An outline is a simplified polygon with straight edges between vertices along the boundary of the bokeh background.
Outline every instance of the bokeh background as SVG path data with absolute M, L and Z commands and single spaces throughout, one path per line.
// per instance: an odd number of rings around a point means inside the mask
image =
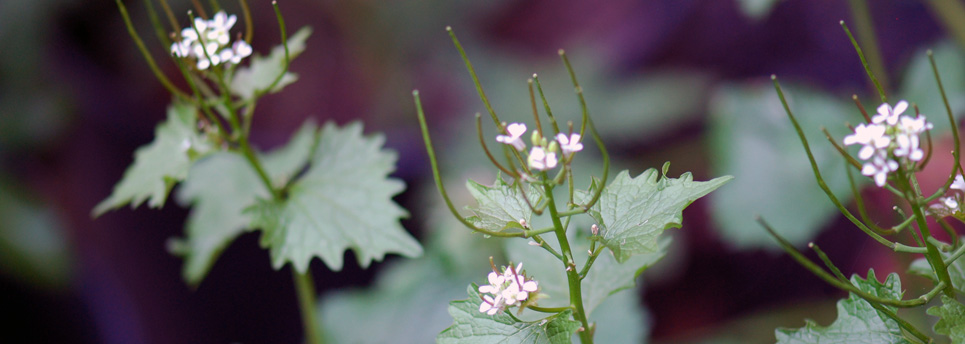
M 400 154 L 395 176 L 405 181 L 408 190 L 395 199 L 412 213 L 402 224 L 426 246 L 427 257 L 409 262 L 394 256 L 363 271 L 348 252 L 344 271 L 334 273 L 317 262 L 312 264 L 323 320 L 340 342 L 352 342 L 351 333 L 379 332 L 387 342 L 425 342 L 452 322 L 444 312 L 447 300 L 462 298 L 468 281 L 482 282 L 489 252 L 503 248 L 470 235 L 440 211 L 410 94 L 419 88 L 451 190 L 458 190 L 467 177 L 489 183 L 495 176 L 474 140 L 473 114 L 485 110 L 444 27 L 453 25 L 503 120 L 530 120 L 526 79 L 538 72 L 555 111 L 563 118 L 577 119 L 578 105 L 556 50 L 566 49 L 583 84 L 590 108 L 618 167 L 636 174 L 672 160 L 671 176 L 691 170 L 699 181 L 730 173 L 737 179 L 684 211 L 684 228 L 669 231 L 674 240 L 667 258 L 640 278 L 640 287 L 621 300 L 637 305 L 621 323 L 631 342 L 674 343 L 772 343 L 774 327 L 801 327 L 807 317 L 826 325 L 835 318 L 834 301 L 846 295 L 819 281 L 781 252 L 752 218 L 762 214 L 799 246 L 813 240 L 847 273 L 900 273 L 909 296 L 926 289 L 927 281 L 904 273 L 912 257 L 895 258 L 835 213 L 817 187 L 770 83 L 769 75 L 778 74 L 817 146 L 827 146 L 817 130 L 823 124 L 840 138 L 847 123 L 861 120 L 849 97 L 857 93 L 870 110 L 878 104 L 856 53 L 837 22 L 854 20 L 853 0 L 512 1 L 364 1 L 288 0 L 279 2 L 290 32 L 305 25 L 314 28 L 305 51 L 291 66 L 299 81 L 258 104 L 252 140 L 264 150 L 280 145 L 306 118 L 342 124 L 361 119 L 368 133 L 384 132 L 388 147 Z M 0 2 L 0 308 L 7 317 L 0 330 L 13 343 L 299 343 L 302 335 L 294 289 L 288 271 L 273 271 L 255 233 L 244 234 L 224 251 L 206 279 L 194 290 L 180 280 L 181 260 L 166 251 L 166 241 L 181 234 L 187 211 L 172 200 L 162 209 L 122 209 L 91 220 L 90 212 L 120 178 L 136 147 L 149 143 L 171 97 L 153 76 L 128 35 L 114 1 L 39 0 Z M 965 56 L 924 0 L 870 1 L 869 13 L 887 72 L 888 90 L 917 104 L 936 121 L 934 166 L 950 166 L 948 127 L 922 52 L 934 48 L 957 115 L 965 108 Z M 252 0 L 255 51 L 265 53 L 279 41 L 270 1 Z M 167 50 L 152 36 L 143 1 L 126 1 L 138 29 L 169 76 L 177 75 L 176 67 L 163 58 Z M 827 147 L 814 149 L 834 189 L 848 195 L 842 164 Z M 893 219 L 888 196 L 870 188 L 863 193 L 876 220 L 886 225 Z M 170 1 L 176 12 L 191 8 L 188 1 Z M 938 172 L 922 176 L 926 185 L 944 177 Z M 595 169 L 593 153 L 587 153 L 585 168 Z M 427 308 L 398 304 L 411 298 Z M 378 307 L 406 307 L 382 315 Z M 912 320 L 926 328 L 932 325 L 923 317 Z M 238 14 L 236 2 L 222 3 Z M 438 297 L 418 300 L 429 290 Z

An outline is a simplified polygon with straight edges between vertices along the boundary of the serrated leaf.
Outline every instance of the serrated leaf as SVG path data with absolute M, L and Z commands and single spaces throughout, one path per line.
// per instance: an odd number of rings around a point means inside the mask
M 733 85 L 721 87 L 711 100 L 710 144 L 713 173 L 720 175 L 732 175 L 736 178 L 732 185 L 709 196 L 712 213 L 724 240 L 740 248 L 778 248 L 776 242 L 764 232 L 754 220 L 757 215 L 767 218 L 780 235 L 797 246 L 814 238 L 820 229 L 834 219 L 837 210 L 817 184 L 801 142 L 785 112 L 773 87 L 766 84 L 752 85 Z M 811 150 L 827 185 L 837 198 L 846 204 L 852 197 L 845 169 L 845 161 L 823 135 L 820 128 L 825 126 L 835 138 L 842 139 L 848 132 L 845 122 L 857 123 L 864 120 L 854 105 L 839 101 L 826 94 L 785 83 L 782 88 L 810 144 Z M 863 182 L 867 179 L 856 175 L 856 182 Z
M 873 343 L 890 344 L 910 343 L 904 336 L 902 330 L 896 322 L 871 306 L 871 304 L 850 292 L 848 298 L 837 303 L 838 318 L 829 326 L 823 327 L 809 320 L 803 328 L 797 329 L 776 329 L 775 334 L 779 344 L 816 343 L 826 344 Z M 890 273 L 883 284 L 878 281 L 872 268 L 868 273 L 868 277 L 866 281 L 856 275 L 852 276 L 851 283 L 861 290 L 885 299 L 900 300 L 902 296 L 901 284 L 897 274 Z M 887 306 L 881 306 L 894 312 L 897 307 Z
M 286 184 L 306 167 L 318 144 L 318 128 L 314 121 L 310 119 L 306 121 L 292 137 L 287 144 L 273 151 L 263 158 L 263 164 L 274 185 L 281 186 Z
M 343 266 L 343 251 L 352 248 L 360 265 L 365 268 L 374 260 L 381 260 L 386 253 L 397 253 L 410 257 L 422 254 L 422 247 L 399 225 L 399 218 L 407 216 L 407 212 L 392 201 L 390 197 L 402 191 L 404 183 L 386 177 L 394 169 L 395 153 L 381 150 L 384 139 L 381 135 L 368 138 L 362 137 L 362 125 L 357 122 L 338 129 L 333 123 L 327 123 L 323 129 L 310 166 L 303 177 L 292 184 L 285 200 L 262 200 L 246 211 L 253 215 L 250 227 L 264 229 L 260 244 L 270 249 L 273 266 L 277 269 L 290 261 L 298 272 L 305 272 L 312 258 L 318 257 L 331 269 L 338 272 Z
M 596 307 L 612 294 L 636 286 L 636 279 L 641 273 L 664 257 L 671 241 L 669 237 L 663 237 L 659 242 L 657 251 L 630 256 L 624 263 L 617 262 L 615 256 L 606 250 L 596 259 L 590 271 L 582 281 L 581 289 L 585 311 L 591 316 Z M 545 307 L 564 307 L 569 305 L 569 291 L 567 279 L 562 263 L 542 248 L 528 245 L 524 240 L 505 240 L 506 251 L 510 260 L 514 263 L 522 263 L 527 275 L 538 281 L 542 291 L 547 297 L 539 300 L 539 305 Z M 588 257 L 589 239 L 571 234 L 569 241 L 577 267 L 582 268 Z M 544 235 L 543 239 L 552 247 L 559 247 L 557 240 L 553 237 Z M 589 231 L 586 227 L 576 227 L 566 231 L 570 233 Z
M 172 253 L 183 256 L 185 261 L 182 270 L 182 276 L 188 284 L 193 285 L 200 283 L 224 248 L 238 236 L 244 232 L 251 219 L 242 213 L 244 209 L 254 204 L 258 197 L 269 197 L 269 194 L 256 173 L 246 159 L 237 153 L 229 152 L 219 152 L 199 161 L 192 167 L 189 176 L 179 189 L 177 195 L 179 203 L 193 205 L 185 227 L 186 239 L 176 239 L 169 242 Z
M 632 255 L 658 252 L 659 248 L 657 239 L 665 229 L 678 228 L 682 225 L 682 211 L 694 201 L 716 189 L 734 177 L 720 177 L 704 182 L 695 182 L 688 171 L 676 179 L 666 177 L 660 178 L 657 169 L 649 169 L 632 179 L 627 171 L 621 171 L 603 191 L 599 200 L 587 213 L 595 219 L 601 231 L 602 241 L 613 253 L 618 262 L 626 262 Z M 577 203 L 588 203 L 598 186 L 595 182 L 588 192 L 577 192 Z
M 965 343 L 965 305 L 963 305 L 956 300 L 945 295 L 942 295 L 942 306 L 935 306 L 928 309 L 927 313 L 941 318 L 934 326 L 935 333 L 946 335 L 950 337 L 952 343 L 956 344 Z
M 243 210 L 253 205 L 258 198 L 266 198 L 270 196 L 262 181 L 246 159 L 238 153 L 223 152 L 214 154 L 195 163 L 176 195 L 181 205 L 193 205 L 185 227 L 185 238 L 170 241 L 169 247 L 174 254 L 183 256 L 185 260 L 181 275 L 189 285 L 196 285 L 200 283 L 224 248 L 247 229 L 251 219 Z M 308 163 L 310 153 L 317 141 L 317 126 L 311 121 L 307 121 L 293 136 L 287 144 L 264 156 L 262 160 L 268 173 L 276 187 L 283 185 L 296 173 Z
M 522 219 L 531 222 L 533 212 L 516 183 L 508 184 L 503 180 L 501 176 L 497 176 L 493 186 L 486 186 L 471 180 L 467 180 L 467 188 L 476 200 L 477 205 L 466 207 L 476 215 L 466 219 L 476 226 L 493 231 L 501 231 L 509 227 L 521 228 L 520 221 Z M 523 187 L 527 189 L 526 196 L 534 205 L 538 200 L 538 194 L 533 186 L 527 184 Z
M 478 310 L 482 301 L 477 291 L 478 285 L 472 284 L 468 288 L 469 299 L 450 302 L 449 311 L 455 323 L 437 336 L 436 343 L 442 344 L 451 343 L 470 344 L 477 343 L 481 344 L 496 343 L 506 344 L 525 343 L 545 344 L 571 343 L 571 336 L 581 326 L 580 322 L 571 319 L 573 311 L 567 310 L 544 319 L 532 322 L 524 322 L 518 321 L 506 313 L 499 313 L 491 316 Z
M 244 99 L 251 99 L 256 93 L 266 91 L 280 74 L 285 70 L 285 52 L 284 45 L 275 46 L 269 55 L 265 57 L 256 55 L 251 58 L 249 66 L 238 68 L 230 82 L 231 90 L 234 94 Z M 293 59 L 305 50 L 305 42 L 312 32 L 311 28 L 306 26 L 302 28 L 287 39 L 289 58 Z M 285 72 L 281 79 L 269 92 L 274 93 L 297 80 L 297 75 L 290 72 Z
M 127 204 L 135 208 L 146 200 L 150 208 L 159 208 L 164 205 L 167 196 L 174 184 L 185 179 L 192 161 L 204 153 L 204 149 L 198 150 L 204 141 L 196 129 L 196 109 L 187 104 L 175 103 L 168 108 L 167 120 L 156 127 L 154 142 L 136 149 L 134 163 L 126 170 L 122 179 L 115 187 L 111 195 L 96 206 L 93 210 L 94 217 Z

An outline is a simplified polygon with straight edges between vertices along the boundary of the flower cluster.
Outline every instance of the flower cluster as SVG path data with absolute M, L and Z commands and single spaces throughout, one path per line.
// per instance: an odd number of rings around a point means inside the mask
M 557 154 L 560 149 L 563 158 L 568 159 L 575 153 L 582 150 L 581 135 L 573 132 L 569 135 L 562 133 L 558 133 L 554 141 L 547 142 L 538 131 L 534 131 L 531 138 L 533 145 L 527 156 L 527 164 L 530 169 L 542 171 L 553 169 L 559 164 L 560 159 Z M 521 123 L 512 123 L 505 126 L 507 135 L 497 135 L 496 139 L 498 142 L 510 145 L 518 151 L 523 152 L 526 150 L 526 145 L 522 138 L 527 130 L 526 124 Z
M 522 270 L 522 262 L 515 267 L 511 265 L 507 267 L 503 267 L 502 273 L 498 273 L 494 267 L 492 272 L 489 273 L 488 278 L 489 285 L 479 286 L 478 291 L 483 294 L 479 310 L 480 312 L 492 315 L 503 311 L 507 308 L 522 305 L 526 300 L 530 298 L 530 294 L 538 292 L 539 288 L 537 281 L 531 279 L 527 280 Z
M 937 203 L 931 205 L 929 209 L 933 214 L 939 217 L 953 216 L 962 212 L 961 206 L 963 203 L 963 193 L 965 193 L 965 177 L 961 174 L 957 174 L 949 189 L 961 191 L 948 196 L 942 197 L 939 198 Z
M 181 41 L 174 42 L 171 47 L 171 53 L 175 56 L 182 58 L 192 58 L 197 61 L 196 68 L 202 70 L 224 63 L 238 64 L 244 58 L 252 54 L 252 48 L 248 43 L 240 39 L 229 45 L 231 41 L 229 31 L 237 20 L 235 15 L 228 15 L 223 11 L 219 11 L 209 21 L 201 18 L 195 18 L 192 27 L 184 28 L 181 32 Z
M 924 158 L 924 152 L 920 146 L 920 135 L 933 127 L 932 123 L 926 121 L 925 117 L 919 113 L 916 117 L 901 114 L 908 108 L 908 103 L 902 99 L 893 107 L 886 103 L 881 105 L 877 109 L 877 114 L 871 118 L 871 123 L 863 123 L 855 127 L 854 133 L 845 137 L 843 143 L 847 145 L 862 144 L 858 157 L 865 162 L 860 173 L 866 176 L 872 176 L 876 184 L 880 187 L 884 186 L 887 180 L 888 173 L 895 171 L 903 164 L 918 162 Z

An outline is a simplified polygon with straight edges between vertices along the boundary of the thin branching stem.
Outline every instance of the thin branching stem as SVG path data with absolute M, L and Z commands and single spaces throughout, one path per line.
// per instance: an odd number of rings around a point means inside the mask
M 533 79 L 528 79 L 527 81 L 529 93 L 529 97 L 531 104 L 532 111 L 534 119 L 536 125 L 536 129 L 541 137 L 546 137 L 543 132 L 541 122 L 538 113 L 533 85 Z
M 850 283 L 845 283 L 833 275 L 822 269 L 798 251 L 788 242 L 784 238 L 777 234 L 763 218 L 758 217 L 757 222 L 773 237 L 777 240 L 780 246 L 802 266 L 818 277 L 830 284 L 838 288 L 855 294 L 873 303 L 875 302 L 886 305 L 902 308 L 908 308 L 920 306 L 925 304 L 945 287 L 945 283 L 941 282 L 930 292 L 918 298 L 906 300 L 900 300 L 884 299 L 861 290 Z
M 134 41 L 146 62 L 147 62 L 154 75 L 168 91 L 178 98 L 184 100 L 191 100 L 190 96 L 172 84 L 170 80 L 163 74 L 148 50 L 145 44 L 136 31 L 126 7 L 121 0 L 114 0 L 118 6 L 128 32 L 131 37 Z
M 807 246 L 810 248 L 817 254 L 819 258 L 825 265 L 829 269 L 837 279 L 843 282 L 850 283 L 848 279 L 844 275 L 833 263 L 827 255 L 814 243 L 810 242 Z
M 886 90 L 890 89 L 888 76 L 886 72 L 882 56 L 874 29 L 872 18 L 870 14 L 866 0 L 848 0 L 852 14 L 852 17 L 856 26 L 857 35 L 858 35 L 867 55 L 867 63 L 873 73 L 877 76 L 882 88 Z
M 483 234 L 495 237 L 527 237 L 526 232 L 499 232 L 477 227 L 461 216 L 455 208 L 442 182 L 441 176 L 434 150 L 428 130 L 427 124 L 418 91 L 413 91 L 414 102 L 416 106 L 417 114 L 422 132 L 424 141 L 430 161 L 435 182 L 448 208 L 455 218 L 461 222 L 466 227 Z
M 243 17 L 245 22 L 245 32 L 244 39 L 246 43 L 251 44 L 252 39 L 253 35 L 253 22 L 250 9 L 247 0 L 239 0 L 239 4 L 242 10 Z
M 822 177 L 816 161 L 801 127 L 786 101 L 785 97 L 775 74 L 771 77 L 783 106 L 797 133 L 804 147 L 806 153 L 819 186 L 825 193 L 838 209 L 844 215 L 861 230 L 878 242 L 898 252 L 921 253 L 927 252 L 926 248 L 922 247 L 913 247 L 890 241 L 873 231 L 856 218 L 851 212 L 847 210 L 837 197 L 832 193 Z
M 584 135 L 588 120 L 586 103 L 583 94 L 583 90 L 578 81 L 574 70 L 568 58 L 563 49 L 559 49 L 558 53 L 561 58 L 562 59 L 574 86 L 574 91 L 578 96 L 583 116 L 580 128 L 581 137 Z
M 533 74 L 532 79 L 536 87 L 538 93 L 543 104 L 547 116 L 550 120 L 551 125 L 554 131 L 554 136 L 561 132 L 555 117 L 551 109 L 543 91 L 537 74 Z
M 464 62 L 469 73 L 474 83 L 476 89 L 494 123 L 497 127 L 501 127 L 501 122 L 492 107 L 484 91 L 472 65 L 459 41 L 451 27 L 447 25 L 446 30 Z
M 475 118 L 476 129 L 479 140 L 482 147 L 487 157 L 497 168 L 507 175 L 515 179 L 519 179 L 519 175 L 514 171 L 509 170 L 506 168 L 495 159 L 488 148 L 482 129 L 481 124 L 481 115 L 478 113 L 476 113 Z
M 926 198 L 925 201 L 929 202 L 943 195 L 949 188 L 953 182 L 958 171 L 961 170 L 960 141 L 958 126 L 949 103 L 934 58 L 933 53 L 930 49 L 927 54 L 941 96 L 946 110 L 948 120 L 950 124 L 953 137 L 953 150 L 952 152 L 954 161 L 950 175 L 945 184 L 932 195 Z
M 290 66 L 290 61 L 291 61 L 287 38 L 287 32 L 285 22 L 276 1 L 272 1 L 272 6 L 275 12 L 277 22 L 278 22 L 282 45 L 285 53 L 285 57 L 283 67 L 280 73 L 275 78 L 271 84 L 266 88 L 262 90 L 256 90 L 254 98 L 256 99 L 273 90 L 283 78 L 288 71 Z
M 874 86 L 878 92 L 881 99 L 882 103 L 887 103 L 887 97 L 886 93 L 881 84 L 875 76 L 862 51 L 859 45 L 848 28 L 848 27 L 843 20 L 839 22 L 842 27 L 846 33 L 848 37 L 856 51 L 868 75 Z

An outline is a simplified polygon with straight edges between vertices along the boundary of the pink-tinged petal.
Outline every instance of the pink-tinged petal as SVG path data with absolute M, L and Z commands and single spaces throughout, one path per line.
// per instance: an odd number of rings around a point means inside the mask
M 528 292 L 533 292 L 537 291 L 538 287 L 538 283 L 535 281 L 528 281 L 523 284 L 523 290 L 524 290 Z
M 893 110 L 894 116 L 900 115 L 902 113 L 908 108 L 908 103 L 904 100 L 900 100 L 896 105 Z
M 882 187 L 885 185 L 887 177 L 887 173 L 883 172 L 878 172 L 880 173 L 875 174 L 874 179 L 877 186 Z

